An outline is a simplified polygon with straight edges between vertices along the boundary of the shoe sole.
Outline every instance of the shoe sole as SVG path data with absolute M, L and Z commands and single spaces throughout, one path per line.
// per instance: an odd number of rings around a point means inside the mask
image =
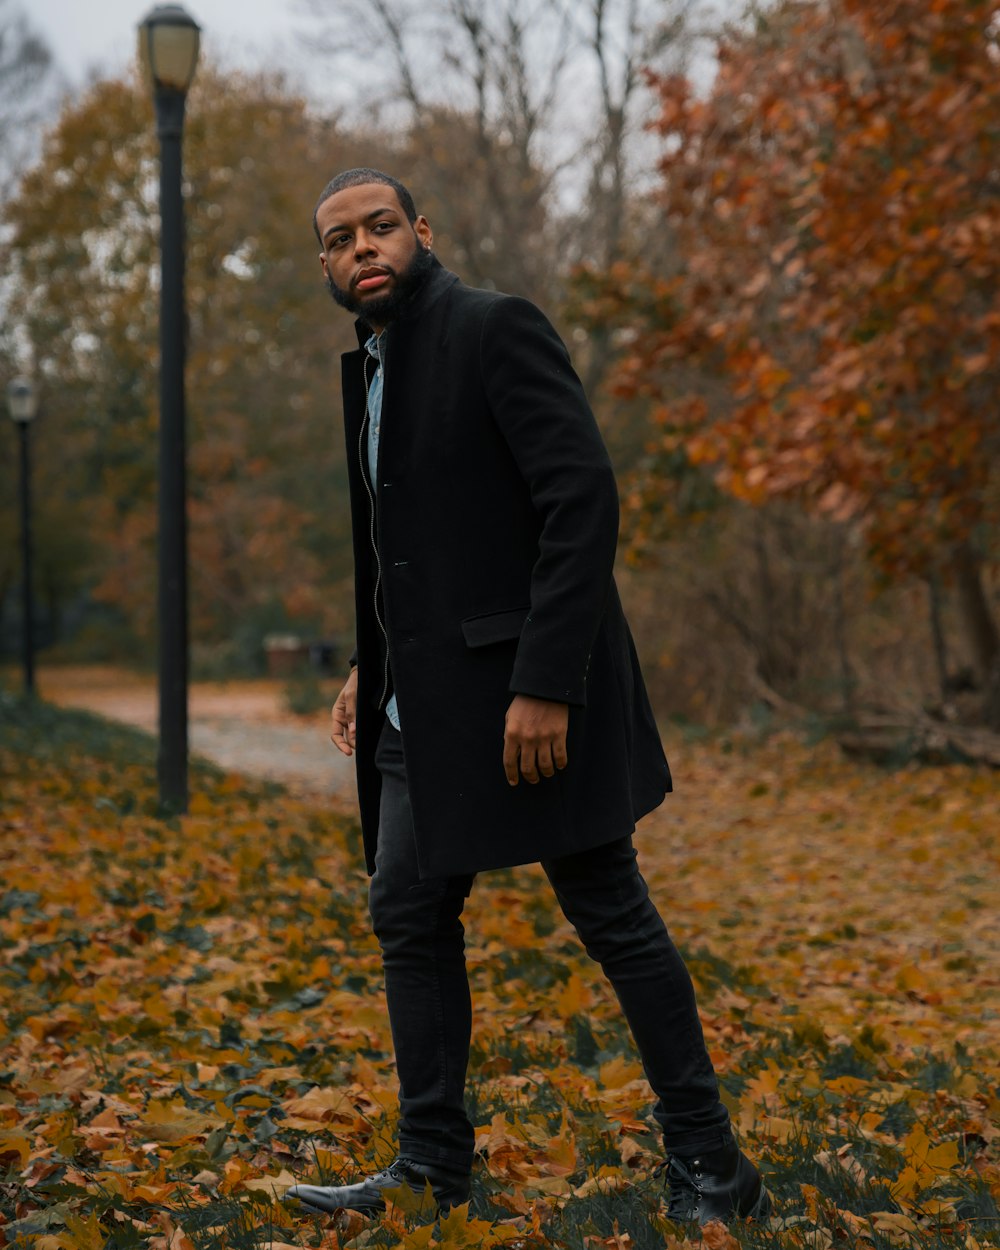
M 340 1211 L 350 1211 L 365 1215 L 371 1215 L 384 1214 L 387 1208 L 384 1200 L 370 1205 L 350 1204 L 345 1204 L 331 1208 L 315 1204 L 294 1194 L 292 1199 L 298 1202 L 302 1209 L 313 1214 L 331 1216 Z M 463 1205 L 459 1204 L 440 1204 L 435 1207 L 436 1213 L 445 1217 L 455 1205 Z M 463 1202 L 469 1202 L 467 1197 Z
M 385 1212 L 386 1207 L 384 1202 L 377 1205 L 364 1206 L 356 1205 L 343 1205 L 330 1208 L 317 1205 L 302 1199 L 296 1199 L 302 1209 L 312 1214 L 332 1216 L 341 1211 L 350 1211 L 365 1215 L 381 1214 Z

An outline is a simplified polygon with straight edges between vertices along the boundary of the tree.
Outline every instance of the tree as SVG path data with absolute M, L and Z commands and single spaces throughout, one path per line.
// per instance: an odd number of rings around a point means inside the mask
M 193 637 L 206 643 L 296 620 L 331 629 L 345 629 L 350 609 L 330 592 L 350 570 L 346 510 L 336 505 L 343 453 L 336 409 L 337 378 L 331 342 L 349 345 L 350 326 L 328 315 L 309 215 L 326 173 L 317 170 L 316 150 L 335 163 L 357 158 L 351 141 L 311 118 L 304 103 L 274 78 L 219 72 L 203 66 L 189 102 L 186 135 L 190 539 Z M 154 619 L 158 239 L 156 142 L 147 87 L 131 80 L 100 82 L 63 114 L 9 209 L 10 333 L 31 342 L 46 384 L 45 438 L 39 437 L 39 508 L 49 499 L 62 499 L 66 525 L 87 538 L 87 571 L 96 595 L 121 609 L 140 638 L 150 638 Z
M 18 172 L 33 146 L 47 102 L 48 89 L 53 79 L 51 53 L 43 40 L 33 29 L 21 9 L 10 0 L 0 0 L 0 202 L 6 199 L 16 184 Z M 0 515 L 0 622 L 7 594 L 18 574 L 16 561 L 19 550 L 14 502 L 17 498 L 15 433 L 7 427 L 0 439 L 0 446 L 11 448 L 0 456 L 0 497 L 12 502 Z M 5 382 L 21 370 L 22 362 L 16 354 L 0 358 L 0 378 Z M 6 287 L 4 276 L 0 276 L 0 308 L 4 307 Z M 0 225 L 0 247 L 5 231 Z
M 660 78 L 661 215 L 678 248 L 675 270 L 630 279 L 627 295 L 608 298 L 635 337 L 616 379 L 622 393 L 644 395 L 654 404 L 657 445 L 639 497 L 648 517 L 663 504 L 663 469 L 680 459 L 708 467 L 722 490 L 754 505 L 776 498 L 795 498 L 822 516 L 863 525 L 872 555 L 886 578 L 944 573 L 958 586 L 970 649 L 989 691 L 987 717 L 1000 728 L 1000 636 L 984 583 L 1000 512 L 1000 430 L 994 402 L 1000 377 L 1000 273 L 998 24 L 994 0 L 844 0 L 822 3 L 785 1 L 721 45 L 718 83 L 704 100 L 682 78 Z
M 20 6 L 9 0 L 0 0 L 0 184 L 4 189 L 0 194 L 2 199 L 34 145 L 42 119 L 50 102 L 49 91 L 54 76 L 51 51 L 45 41 L 32 27 Z

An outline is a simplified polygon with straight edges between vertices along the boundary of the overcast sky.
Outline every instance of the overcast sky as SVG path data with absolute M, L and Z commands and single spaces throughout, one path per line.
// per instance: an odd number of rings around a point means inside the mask
M 35 27 L 45 36 L 70 87 L 80 87 L 91 75 L 110 76 L 120 74 L 136 57 L 136 26 L 153 6 L 150 0 L 31 0 L 24 7 Z M 184 0 L 184 6 L 202 28 L 202 48 L 211 58 L 232 65 L 281 67 L 306 70 L 306 61 L 295 35 L 306 27 L 305 19 L 296 16 L 290 0 Z
M 322 62 L 308 55 L 303 35 L 318 28 L 315 22 L 302 15 L 303 0 L 183 0 L 186 9 L 202 27 L 202 53 L 226 66 L 261 67 L 287 70 L 294 85 L 329 103 L 339 94 L 343 104 L 351 98 L 350 84 L 344 80 L 342 66 L 336 75 L 324 74 Z M 79 89 L 91 77 L 119 76 L 136 58 L 136 27 L 153 6 L 150 0 L 28 0 L 22 6 L 31 21 L 46 38 L 69 87 Z M 701 0 L 705 12 L 731 13 L 742 7 L 742 0 Z

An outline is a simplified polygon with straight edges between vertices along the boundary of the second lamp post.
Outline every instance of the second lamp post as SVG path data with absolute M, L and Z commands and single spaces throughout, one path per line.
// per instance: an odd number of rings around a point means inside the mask
M 160 151 L 161 282 L 160 303 L 160 418 L 158 514 L 159 536 L 158 644 L 159 650 L 159 740 L 158 773 L 160 807 L 169 812 L 186 812 L 188 800 L 188 645 L 185 404 L 184 377 L 185 351 L 183 200 L 182 189 L 182 138 L 186 95 L 193 79 L 198 57 L 200 27 L 181 6 L 171 4 L 154 7 L 139 26 L 139 52 L 153 86 Z
M 22 650 L 25 693 L 29 695 L 35 694 L 33 607 L 33 592 L 31 514 L 30 426 L 38 411 L 38 392 L 31 378 L 19 377 L 10 382 L 7 389 L 8 411 L 18 429 L 20 453 L 20 487 L 23 595 L 22 618 Z

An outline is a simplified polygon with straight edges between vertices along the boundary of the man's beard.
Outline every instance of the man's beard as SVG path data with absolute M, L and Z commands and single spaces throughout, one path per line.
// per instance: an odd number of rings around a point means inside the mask
M 371 324 L 384 325 L 395 318 L 424 283 L 433 264 L 433 252 L 418 243 L 413 257 L 404 270 L 399 272 L 386 265 L 378 266 L 394 278 L 393 288 L 385 295 L 364 302 L 351 291 L 339 287 L 328 273 L 326 281 L 331 295 L 336 303 Z

